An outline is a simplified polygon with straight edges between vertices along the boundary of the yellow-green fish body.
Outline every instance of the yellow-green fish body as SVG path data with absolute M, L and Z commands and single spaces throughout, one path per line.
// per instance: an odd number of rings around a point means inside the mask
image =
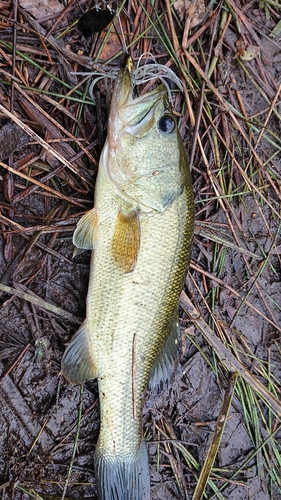
M 115 84 L 108 125 L 108 137 L 101 156 L 95 194 L 95 207 L 79 221 L 73 241 L 79 247 L 93 249 L 87 301 L 87 315 L 85 321 L 67 348 L 62 361 L 62 371 L 68 380 L 79 383 L 91 378 L 98 378 L 101 415 L 101 429 L 95 455 L 96 481 L 100 500 L 146 500 L 150 498 L 148 459 L 142 433 L 142 401 L 152 367 L 152 378 L 166 377 L 165 363 L 170 364 L 175 338 L 178 301 L 188 263 L 193 230 L 193 201 L 190 175 L 184 149 L 164 91 L 162 87 L 135 99 L 132 98 L 130 69 L 126 67 L 120 70 Z M 156 360 L 168 336 L 166 347 L 170 352 L 163 352 L 157 365 Z

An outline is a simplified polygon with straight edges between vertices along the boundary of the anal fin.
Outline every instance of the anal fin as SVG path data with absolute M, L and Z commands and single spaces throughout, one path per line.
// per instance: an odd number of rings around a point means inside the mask
M 70 382 L 79 384 L 83 383 L 87 380 L 92 379 L 97 377 L 98 373 L 97 367 L 92 357 L 87 330 L 87 325 L 85 321 L 74 336 L 64 352 L 61 365 L 62 373 L 66 379 Z
M 176 361 L 179 349 L 179 332 L 178 311 L 176 311 L 168 328 L 169 329 L 169 333 L 160 351 L 151 368 L 148 382 L 148 386 L 149 390 L 157 389 L 157 390 L 161 389 L 164 385 L 168 383 L 175 369 L 175 361 Z
M 117 216 L 112 242 L 112 254 L 116 265 L 126 273 L 132 272 L 134 270 L 137 260 L 140 244 L 140 235 L 139 214 L 137 210 L 134 210 L 126 215 L 119 211 Z

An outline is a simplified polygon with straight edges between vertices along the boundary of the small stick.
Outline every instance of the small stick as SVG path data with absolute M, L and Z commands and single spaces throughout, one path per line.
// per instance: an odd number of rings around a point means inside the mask
M 48 419 L 46 419 L 37 435 L 28 452 L 26 456 L 30 455 L 30 454 L 33 450 L 41 435 L 48 421 Z
M 221 406 L 220 413 L 217 420 L 214 432 L 210 446 L 195 489 L 192 500 L 201 500 L 202 498 L 216 457 L 223 433 L 227 419 L 231 404 L 234 392 L 235 384 L 237 379 L 238 373 L 234 371 L 230 376 L 227 387 L 225 391 L 224 398 Z
M 182 47 L 183 49 L 187 49 L 187 43 L 188 37 L 191 21 L 192 15 L 193 17 L 194 11 L 195 9 L 193 4 L 191 3 L 186 14 L 186 17 L 184 29 L 182 40 Z
M 70 313 L 66 311 L 61 308 L 49 303 L 42 299 L 22 285 L 21 284 L 21 288 L 25 291 L 22 291 L 0 283 L 0 291 L 16 296 L 33 304 L 41 308 L 46 310 L 52 314 L 55 314 L 75 323 L 80 323 L 81 319 Z
M 173 42 L 173 46 L 176 53 L 179 51 L 180 47 L 177 35 L 175 29 L 172 16 L 171 7 L 169 0 L 165 0 L 165 4 L 167 12 L 170 27 L 172 42 Z
M 29 342 L 28 344 L 25 345 L 25 346 L 15 358 L 11 364 L 8 367 L 1 375 L 0 378 L 0 382 L 9 374 L 20 360 L 24 355 L 26 353 L 30 346 Z

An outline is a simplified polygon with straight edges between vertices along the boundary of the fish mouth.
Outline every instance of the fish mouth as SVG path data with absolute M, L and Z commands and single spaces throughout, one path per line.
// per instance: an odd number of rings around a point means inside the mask
M 111 104 L 109 119 L 108 134 L 110 137 L 112 131 L 114 137 L 114 132 L 118 126 L 119 132 L 123 127 L 130 126 L 134 126 L 141 122 L 149 113 L 158 101 L 167 94 L 165 87 L 161 85 L 151 91 L 144 94 L 134 99 L 132 89 L 132 77 L 131 75 L 133 67 L 131 58 L 127 56 L 125 67 L 120 69 L 116 79 Z

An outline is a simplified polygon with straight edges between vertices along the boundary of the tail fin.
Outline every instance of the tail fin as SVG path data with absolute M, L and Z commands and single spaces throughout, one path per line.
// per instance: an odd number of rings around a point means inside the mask
M 143 442 L 135 455 L 122 458 L 102 455 L 97 452 L 95 458 L 95 473 L 99 500 L 150 500 L 150 482 L 148 462 L 148 456 L 145 442 Z

